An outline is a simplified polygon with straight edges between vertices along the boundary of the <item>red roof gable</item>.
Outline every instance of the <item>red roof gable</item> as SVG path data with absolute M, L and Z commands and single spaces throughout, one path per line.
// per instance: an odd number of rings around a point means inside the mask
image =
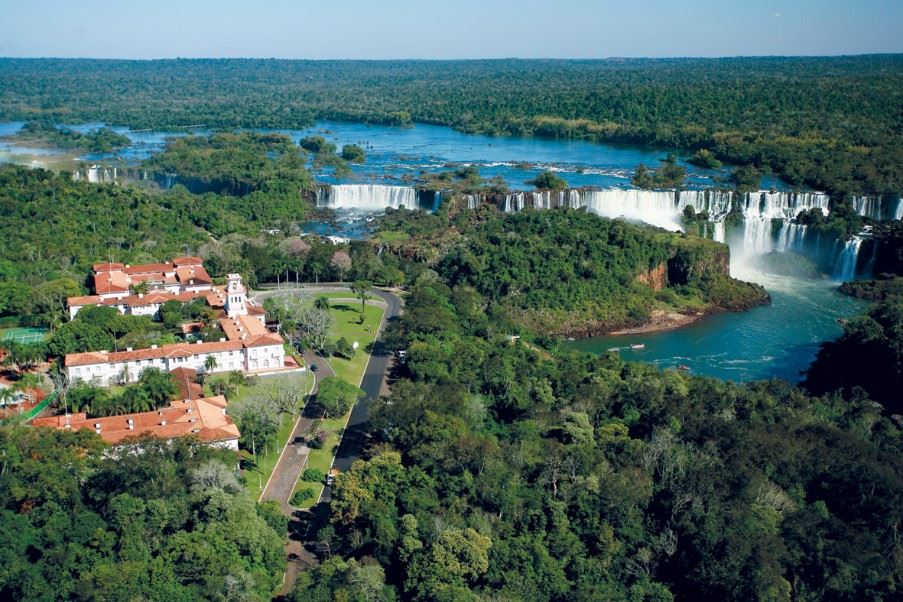
M 166 439 L 187 436 L 196 436 L 206 442 L 214 442 L 231 440 L 239 438 L 240 432 L 232 419 L 224 412 L 228 404 L 223 396 L 173 402 L 171 406 L 156 411 L 97 418 L 87 418 L 85 413 L 38 418 L 33 421 L 33 426 L 75 430 L 84 429 L 94 430 L 108 443 L 118 443 L 127 438 L 143 435 L 149 435 Z

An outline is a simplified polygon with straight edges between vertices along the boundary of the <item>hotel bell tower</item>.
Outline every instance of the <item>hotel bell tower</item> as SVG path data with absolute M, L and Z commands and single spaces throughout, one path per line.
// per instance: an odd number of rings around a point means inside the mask
M 227 275 L 227 288 L 226 293 L 227 295 L 225 307 L 226 311 L 228 317 L 233 318 L 239 316 L 248 315 L 246 304 L 246 290 L 241 281 L 241 276 L 235 272 Z

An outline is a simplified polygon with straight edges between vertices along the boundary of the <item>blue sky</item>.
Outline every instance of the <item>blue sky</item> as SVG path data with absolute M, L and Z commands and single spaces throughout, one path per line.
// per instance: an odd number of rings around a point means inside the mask
M 0 56 L 31 56 L 129 58 L 210 57 L 343 58 L 441 58 L 548 57 L 553 58 L 852 54 L 903 51 L 903 0 L 519 0 L 461 0 L 438 2 L 427 0 L 258 0 L 241 2 L 233 0 L 0 0 Z

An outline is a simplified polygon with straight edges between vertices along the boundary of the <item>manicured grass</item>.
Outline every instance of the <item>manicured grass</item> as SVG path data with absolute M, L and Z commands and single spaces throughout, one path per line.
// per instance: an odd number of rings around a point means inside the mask
M 338 357 L 329 358 L 329 362 L 337 376 L 355 385 L 359 385 L 369 359 L 369 347 L 375 339 L 380 321 L 384 312 L 384 307 L 367 305 L 365 309 L 363 325 L 359 323 L 360 313 L 360 303 L 348 303 L 341 300 L 331 304 L 331 311 L 334 321 L 331 338 L 333 342 L 344 336 L 351 343 L 358 341 L 359 347 L 354 357 L 350 360 Z
M 363 324 L 359 323 L 360 313 L 360 300 L 324 295 L 329 299 L 334 322 L 331 340 L 335 341 L 344 336 L 349 342 L 357 341 L 360 346 L 352 360 L 336 357 L 329 358 L 329 364 L 340 378 L 357 386 L 360 384 L 369 359 L 369 347 L 375 339 L 384 308 L 380 306 L 366 305 Z M 321 420 L 316 429 L 327 432 L 327 439 L 321 449 L 311 449 L 306 468 L 316 468 L 328 474 L 351 411 L 343 416 Z M 300 508 L 309 508 L 316 504 L 324 487 L 323 483 L 308 483 L 299 479 L 291 495 L 302 488 L 313 492 L 314 496 L 301 504 Z
M 342 302 L 356 302 L 360 305 L 360 298 L 351 292 L 316 293 L 313 298 L 324 298 L 331 301 Z M 366 296 L 366 300 L 371 301 L 382 301 L 382 299 L 374 295 L 368 294 Z
M 365 305 L 364 322 L 360 323 L 360 300 L 349 293 L 319 293 L 315 296 L 330 300 L 330 310 L 334 323 L 330 336 L 332 343 L 343 337 L 351 343 L 358 342 L 359 346 L 352 360 L 332 356 L 328 361 L 338 377 L 359 387 L 369 359 L 369 348 L 375 339 L 384 311 L 383 306 Z M 327 438 L 322 449 L 311 449 L 305 468 L 316 468 L 328 473 L 341 438 L 341 434 L 350 415 L 350 411 L 346 415 L 321 421 L 315 430 L 327 431 Z M 266 458 L 258 453 L 258 467 L 245 471 L 246 487 L 256 500 L 261 494 L 260 480 L 265 485 L 276 464 L 278 454 L 271 454 Z M 301 489 L 308 489 L 314 493 L 314 497 L 304 502 L 300 507 L 309 508 L 318 501 L 324 484 L 304 482 L 298 479 L 292 494 Z M 256 393 L 266 393 L 265 379 L 259 379 L 254 386 L 239 386 L 235 396 L 236 404 Z M 291 433 L 291 425 L 283 436 L 284 423 L 278 435 L 280 449 L 284 447 Z M 368 300 L 380 300 L 377 296 L 367 295 Z M 305 390 L 311 385 L 307 382 Z

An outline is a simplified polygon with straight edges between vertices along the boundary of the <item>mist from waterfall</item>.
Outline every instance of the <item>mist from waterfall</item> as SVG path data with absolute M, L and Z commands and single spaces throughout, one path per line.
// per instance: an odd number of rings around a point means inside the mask
M 803 211 L 819 210 L 825 216 L 829 211 L 830 196 L 822 193 L 757 191 L 747 193 L 713 190 L 655 191 L 634 189 L 578 190 L 515 192 L 498 197 L 499 209 L 505 212 L 517 212 L 526 209 L 583 208 L 602 217 L 619 218 L 641 222 L 673 231 L 683 230 L 685 215 L 696 215 L 702 235 L 731 246 L 732 266 L 754 268 L 760 256 L 773 252 L 792 252 L 803 253 L 810 251 L 835 278 L 848 280 L 860 275 L 859 267 L 864 264 L 861 274 L 866 276 L 874 262 L 859 261 L 863 239 L 859 235 L 847 241 L 837 241 L 831 249 L 822 249 L 821 237 L 814 241 L 807 240 L 808 227 L 795 221 Z M 891 207 L 878 198 L 860 197 L 852 201 L 857 213 L 877 220 L 887 209 L 899 214 L 902 202 Z M 466 208 L 475 209 L 489 199 L 492 195 L 465 195 Z

